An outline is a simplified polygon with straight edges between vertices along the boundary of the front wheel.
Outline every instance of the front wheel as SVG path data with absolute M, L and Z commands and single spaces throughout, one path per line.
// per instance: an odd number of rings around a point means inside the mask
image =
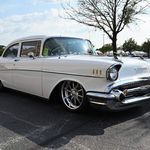
M 73 111 L 74 112 L 83 110 L 87 104 L 85 93 L 85 91 L 83 87 L 78 83 L 73 81 L 66 81 L 62 84 L 61 89 L 61 95 L 62 101 L 65 107 L 71 111 Z

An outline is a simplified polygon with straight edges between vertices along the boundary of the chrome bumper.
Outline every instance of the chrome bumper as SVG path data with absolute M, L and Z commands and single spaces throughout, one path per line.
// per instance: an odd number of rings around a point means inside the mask
M 103 106 L 107 106 L 109 109 L 114 110 L 119 110 L 128 108 L 133 107 L 139 105 L 143 102 L 149 101 L 150 103 L 150 82 L 145 82 L 145 84 L 139 84 L 144 82 L 141 82 L 141 78 L 139 83 L 137 80 L 136 82 L 128 83 L 124 84 L 127 86 L 122 85 L 116 86 L 113 85 L 113 87 L 109 93 L 89 92 L 86 94 L 88 99 L 91 104 L 101 105 Z M 138 86 L 138 87 L 136 86 L 137 84 Z M 145 81 L 145 79 L 143 80 Z

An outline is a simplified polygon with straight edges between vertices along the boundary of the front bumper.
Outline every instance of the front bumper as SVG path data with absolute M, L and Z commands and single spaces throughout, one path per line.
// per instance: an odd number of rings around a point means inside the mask
M 120 82 L 120 85 L 119 83 L 111 85 L 110 88 L 110 92 L 106 93 L 94 92 L 87 92 L 87 94 L 86 94 L 90 103 L 93 104 L 105 106 L 110 109 L 113 110 L 120 110 L 129 108 L 137 106 L 144 102 L 150 102 L 150 79 L 148 78 L 139 78 L 141 79 L 136 79 L 134 82 L 133 80 L 126 82 Z

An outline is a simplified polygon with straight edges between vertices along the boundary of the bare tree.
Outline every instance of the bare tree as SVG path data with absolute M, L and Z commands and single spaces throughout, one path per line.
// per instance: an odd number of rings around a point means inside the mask
M 117 36 L 125 27 L 131 23 L 136 21 L 138 17 L 138 15 L 143 14 L 148 6 L 149 6 L 148 1 L 150 0 L 77 0 L 77 5 L 72 5 L 69 3 L 65 6 L 64 7 L 65 11 L 67 14 L 67 18 L 74 20 L 82 24 L 97 28 L 104 31 L 108 36 L 111 39 L 112 43 L 114 56 L 116 56 L 117 50 Z

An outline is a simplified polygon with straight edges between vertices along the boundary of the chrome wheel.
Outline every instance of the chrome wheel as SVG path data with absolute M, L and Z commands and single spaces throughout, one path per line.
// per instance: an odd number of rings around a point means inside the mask
M 72 110 L 77 110 L 81 108 L 84 103 L 85 95 L 84 89 L 83 88 L 79 83 L 71 81 L 68 81 L 64 82 L 61 88 L 61 95 L 63 102 L 67 108 L 71 109 Z

